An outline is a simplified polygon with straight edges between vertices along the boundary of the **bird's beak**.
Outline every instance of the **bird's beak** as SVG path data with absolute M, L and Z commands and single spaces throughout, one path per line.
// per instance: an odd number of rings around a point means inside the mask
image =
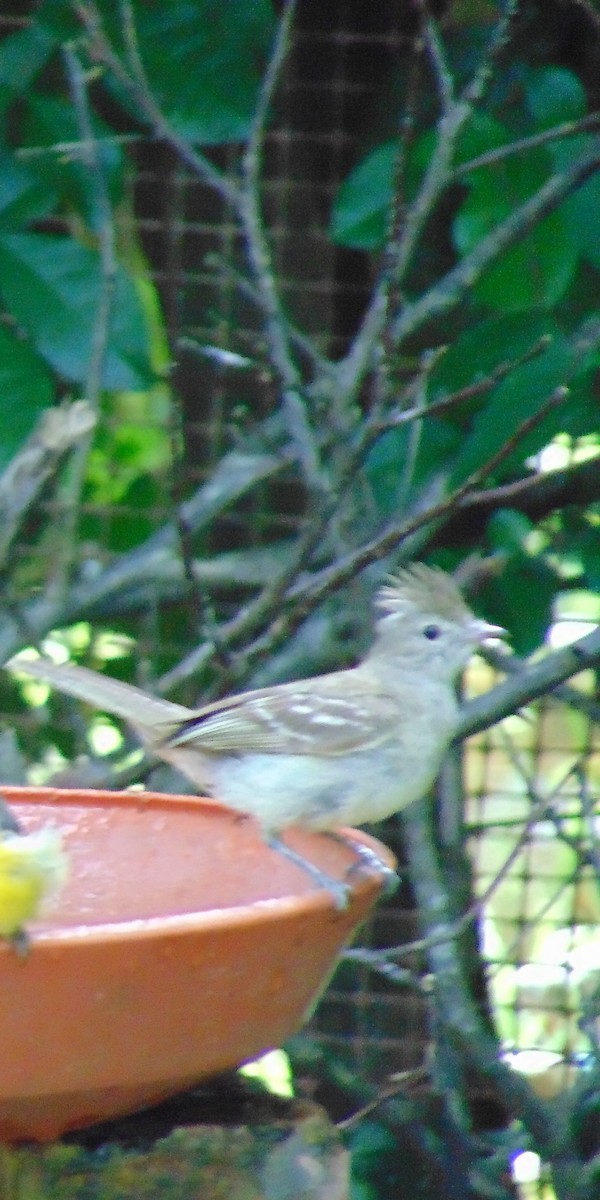
M 472 629 L 475 638 L 478 643 L 483 643 L 490 639 L 496 639 L 508 637 L 508 631 L 502 627 L 491 624 L 483 620 L 477 619 L 472 622 Z

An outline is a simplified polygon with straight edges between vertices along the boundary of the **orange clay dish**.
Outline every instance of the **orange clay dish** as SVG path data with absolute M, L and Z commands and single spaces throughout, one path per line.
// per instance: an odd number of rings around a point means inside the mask
M 352 873 L 349 906 L 340 912 L 327 889 L 319 889 L 301 869 L 265 845 L 254 823 L 211 801 L 186 796 L 3 787 L 2 792 L 26 832 L 54 824 L 62 835 L 70 866 L 67 881 L 42 919 L 28 925 L 32 946 L 24 959 L 7 943 L 0 944 L 0 1141 L 50 1140 L 67 1131 L 142 1108 L 283 1043 L 306 1020 L 328 980 L 340 952 L 382 891 L 382 876 L 362 870 Z M 293 829 L 284 835 L 291 846 L 334 878 L 343 880 L 356 858 L 351 848 L 326 836 Z M 395 865 L 389 851 L 362 832 L 344 831 L 354 840 L 373 849 L 390 866 Z

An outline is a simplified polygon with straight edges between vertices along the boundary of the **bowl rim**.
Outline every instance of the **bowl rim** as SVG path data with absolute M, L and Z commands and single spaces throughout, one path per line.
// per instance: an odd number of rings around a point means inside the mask
M 192 933 L 202 934 L 218 929 L 272 923 L 286 916 L 323 911 L 334 917 L 337 913 L 344 918 L 352 908 L 352 894 L 378 887 L 377 876 L 365 871 L 356 873 L 351 885 L 349 910 L 336 910 L 333 898 L 325 887 L 312 891 L 256 900 L 251 903 L 179 913 L 77 925 L 55 928 L 41 928 L 35 931 L 36 953 L 45 948 L 62 947 L 84 943 L 87 947 L 98 943 L 118 943 L 154 939 L 160 936 L 188 936 Z M 28 803 L 65 804 L 113 807 L 120 804 L 129 807 L 156 808 L 166 810 L 174 804 L 179 808 L 212 809 L 236 819 L 240 815 L 217 799 L 197 795 L 134 790 L 115 791 L 86 788 L 70 788 L 2 785 L 0 792 L 9 803 Z M 397 860 L 390 849 L 365 831 L 339 825 L 339 832 L 350 840 L 365 844 L 375 851 L 385 864 L 394 869 Z M 12 953 L 9 946 L 0 946 L 0 952 Z

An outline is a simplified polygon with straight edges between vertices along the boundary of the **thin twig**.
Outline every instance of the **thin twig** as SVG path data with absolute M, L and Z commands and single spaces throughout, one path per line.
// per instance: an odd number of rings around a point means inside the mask
M 387 336 L 389 319 L 399 311 L 403 298 L 402 286 L 396 276 L 397 251 L 403 236 L 409 209 L 407 204 L 406 183 L 409 150 L 415 134 L 415 118 L 422 53 L 422 38 L 420 33 L 415 37 L 408 67 L 405 99 L 399 127 L 398 145 L 393 174 L 392 203 L 390 207 L 380 269 L 381 281 L 388 311 L 388 320 L 382 331 L 380 343 L 376 348 L 373 387 L 374 402 L 370 414 L 370 420 L 374 421 L 376 412 L 382 412 L 387 404 L 392 386 L 393 349 Z
M 82 144 L 81 138 L 76 140 L 57 141 L 47 145 L 21 147 L 15 148 L 13 152 L 16 159 L 24 160 L 54 156 L 61 158 L 81 158 Z M 139 144 L 153 140 L 146 134 L 111 134 L 97 137 L 96 142 L 99 149 Z
M 280 382 L 283 408 L 292 443 L 295 447 L 309 488 L 318 494 L 323 491 L 324 480 L 316 439 L 310 425 L 301 392 L 301 378 L 290 347 L 290 341 L 278 291 L 270 246 L 265 232 L 260 200 L 262 162 L 266 124 L 273 98 L 290 45 L 291 33 L 298 0 L 286 0 L 279 22 L 270 58 L 259 93 L 249 134 L 242 158 L 242 185 L 239 193 L 237 209 L 245 234 L 246 250 L 257 290 L 261 294 L 270 359 Z
M 100 282 L 85 387 L 85 398 L 95 418 L 99 409 L 106 358 L 108 350 L 117 274 L 114 222 L 104 166 L 95 139 L 84 71 L 73 46 L 65 45 L 63 54 L 81 140 L 80 151 L 81 160 L 87 169 L 92 227 L 97 236 L 100 262 Z M 68 475 L 62 490 L 61 504 L 63 509 L 60 549 L 52 568 L 52 576 L 48 583 L 48 591 L 58 596 L 66 592 L 77 556 L 77 531 L 86 470 L 94 430 L 92 425 L 87 435 L 81 439 L 72 458 Z
M 95 412 L 99 403 L 102 387 L 102 379 L 108 346 L 112 310 L 118 269 L 115 245 L 115 231 L 111 204 L 104 166 L 94 133 L 85 74 L 80 61 L 72 46 L 68 45 L 63 50 L 74 108 L 81 135 L 80 158 L 87 171 L 91 204 L 92 228 L 97 235 L 100 255 L 101 275 L 98 304 L 85 387 L 87 402 Z
M 571 776 L 581 780 L 583 776 L 583 756 L 571 764 L 565 776 L 548 797 L 540 796 L 534 776 L 526 767 L 517 751 L 507 730 L 500 725 L 498 731 L 507 757 L 525 784 L 527 794 L 534 806 L 534 811 L 540 812 L 540 819 L 545 819 L 552 824 L 558 839 L 572 851 L 576 859 L 576 866 L 573 870 L 573 879 L 578 878 L 581 868 L 590 865 L 594 871 L 598 865 L 594 854 L 582 841 L 581 837 L 570 835 L 564 827 L 564 816 L 558 815 L 552 803 L 560 794 L 560 790 Z M 547 899 L 543 911 L 531 916 L 530 920 L 531 924 L 538 924 L 545 913 L 549 898 L 550 906 L 565 887 L 561 879 L 557 884 L 556 892 Z M 583 808 L 583 796 L 580 795 L 581 808 Z
M 480 104 L 492 80 L 494 67 L 509 39 L 511 23 L 518 10 L 519 0 L 505 0 L 504 8 L 494 28 L 481 60 L 472 78 L 465 87 L 462 94 L 462 100 L 470 106 Z
M 516 448 L 522 439 L 559 403 L 563 402 L 567 393 L 565 388 L 557 388 L 535 413 L 522 422 L 502 447 L 474 472 L 449 496 L 416 515 L 390 526 L 370 541 L 352 552 L 339 561 L 321 571 L 310 580 L 297 586 L 288 594 L 287 604 L 296 608 L 294 623 L 299 620 L 329 593 L 355 576 L 360 570 L 395 550 L 410 536 L 424 526 L 434 526 L 450 515 L 464 497 L 481 484 Z
M 458 139 L 471 116 L 474 103 L 478 101 L 490 76 L 492 63 L 505 41 L 509 24 L 517 0 L 509 0 L 505 12 L 500 18 L 481 63 L 472 80 L 458 99 L 452 99 L 451 75 L 436 24 L 429 16 L 425 3 L 419 0 L 419 5 L 425 17 L 423 31 L 435 72 L 442 103 L 442 114 L 438 123 L 436 143 L 418 193 L 407 212 L 403 230 L 395 252 L 395 285 L 401 288 L 424 227 L 452 177 L 452 163 Z M 359 329 L 346 356 L 338 366 L 338 384 L 347 405 L 352 403 L 361 389 L 365 375 L 371 364 L 374 349 L 385 328 L 388 314 L 388 277 L 383 275 L 374 289 L 371 300 Z M 405 317 L 402 311 L 390 325 L 390 334 L 396 344 L 400 343 Z M 405 311 L 412 313 L 417 305 L 412 303 Z
M 278 579 L 250 605 L 228 623 L 222 631 L 223 645 L 244 644 L 244 660 L 248 666 L 270 652 L 296 629 L 319 602 L 343 583 L 349 581 L 363 568 L 394 550 L 420 529 L 438 523 L 453 511 L 460 498 L 482 482 L 515 448 L 519 443 L 554 406 L 564 400 L 567 389 L 557 388 L 537 412 L 522 422 L 503 446 L 447 498 L 380 534 L 374 539 L 323 570 L 307 582 L 293 583 L 285 594 Z M 186 659 L 185 672 L 191 673 L 205 663 L 210 655 L 210 647 L 204 646 L 194 650 Z M 272 618 L 268 627 L 248 642 L 269 614 Z M 291 569 L 285 572 L 284 578 L 296 574 L 293 563 Z M 279 602 L 273 617 L 273 597 Z M 306 546 L 311 545 L 311 535 L 308 531 Z M 182 677 L 180 664 L 178 678 Z
M 418 194 L 407 211 L 404 226 L 395 252 L 394 281 L 396 287 L 401 287 L 424 226 L 446 186 L 456 142 L 469 116 L 468 107 L 457 103 L 439 120 L 436 144 Z M 338 365 L 338 385 L 347 403 L 352 403 L 362 387 L 365 374 L 370 365 L 374 348 L 386 325 L 387 313 L 388 271 L 374 288 L 373 295 L 360 327 L 346 356 Z M 398 341 L 395 331 L 399 316 L 391 327 L 392 336 Z
M 322 378 L 333 376 L 334 366 L 326 356 L 320 354 L 314 345 L 312 340 L 296 328 L 285 314 L 281 313 L 282 318 L 290 343 L 311 368 L 315 377 Z M 238 291 L 264 314 L 266 310 L 266 299 L 255 283 L 251 281 L 231 263 L 224 261 L 221 255 L 214 253 L 206 256 L 204 264 L 208 267 L 216 267 L 222 275 L 233 283 Z
M 456 1050 L 466 1065 L 489 1079 L 507 1110 L 521 1120 L 543 1151 L 553 1151 L 559 1127 L 549 1106 L 535 1096 L 528 1082 L 502 1060 L 500 1043 L 487 1026 L 465 982 L 457 946 L 452 937 L 429 947 L 428 959 L 433 978 L 433 1000 L 441 1034 Z M 451 905 L 435 845 L 427 827 L 426 804 L 418 802 L 405 810 L 403 826 L 410 865 L 411 879 L 425 933 L 431 935 L 447 931 L 447 915 Z
M 597 130 L 600 126 L 600 112 L 595 112 L 575 121 L 566 121 L 551 128 L 530 136 L 515 140 L 503 146 L 497 147 L 463 163 L 457 164 L 452 173 L 452 179 L 454 180 L 481 168 L 493 165 L 511 156 L 522 153 L 526 153 L 533 149 L 557 140 L 591 130 Z
M 198 576 L 195 567 L 192 537 L 193 530 L 180 507 L 175 514 L 179 540 L 181 561 L 191 609 L 194 615 L 195 631 L 201 641 L 210 643 L 214 648 L 214 657 L 223 675 L 222 683 L 231 671 L 231 655 L 222 641 L 212 602 L 206 588 Z
M 368 1116 L 375 1112 L 390 1100 L 405 1092 L 408 1086 L 427 1081 L 431 1073 L 428 1065 L 396 1073 L 390 1077 L 390 1083 L 381 1089 L 378 1095 L 360 1108 L 349 1117 L 337 1123 L 336 1127 L 339 1132 L 346 1132 L 356 1126 Z
M 535 518 L 542 517 L 557 508 L 573 503 L 583 506 L 587 503 L 593 503 L 600 498 L 600 479 L 599 456 L 566 467 L 542 473 L 533 472 L 520 479 L 481 491 L 476 490 L 460 500 L 457 507 L 458 511 L 466 509 L 481 509 L 484 516 L 486 512 L 502 507 L 515 507 Z
M 572 764 L 547 797 L 540 797 L 537 792 L 531 793 L 535 808 L 529 813 L 515 844 L 495 873 L 492 881 L 462 915 L 425 937 L 399 945 L 376 949 L 356 947 L 344 951 L 342 958 L 361 963 L 403 986 L 415 986 L 414 974 L 398 968 L 398 975 L 388 968 L 405 958 L 426 955 L 428 951 L 449 940 L 458 940 L 473 922 L 481 916 L 490 900 L 522 852 L 535 825 L 551 811 L 554 799 L 558 796 L 570 777 L 576 772 L 578 764 Z M 522 821 L 510 821 L 510 828 L 521 825 Z M 469 832 L 474 833 L 473 826 L 469 826 Z
M 486 889 L 477 897 L 461 919 L 461 926 L 472 921 L 482 914 L 494 894 L 528 844 L 535 826 L 545 818 L 552 815 L 554 802 L 571 776 L 575 773 L 577 764 L 571 764 L 565 773 L 547 796 L 540 796 L 535 786 L 533 778 L 514 749 L 510 738 L 505 730 L 501 730 L 501 735 L 507 755 L 524 782 L 528 796 L 533 805 L 514 846 L 508 854 Z M 542 915 L 538 913 L 535 917 L 530 917 L 531 924 L 538 923 Z M 512 957 L 507 950 L 506 959 Z M 564 886 L 561 880 L 560 889 Z M 555 895 L 550 902 L 554 903 Z
M 113 49 L 104 31 L 101 14 L 93 0 L 74 0 L 74 10 L 85 29 L 90 42 L 89 49 L 91 58 L 104 64 L 116 78 L 133 100 L 144 119 L 151 125 L 155 137 L 171 144 L 181 158 L 204 182 L 215 190 L 226 202 L 235 204 L 237 200 L 237 189 L 210 161 L 179 135 L 157 106 L 147 81 L 141 60 L 136 51 L 137 43 L 133 13 L 126 0 L 121 0 L 125 37 L 132 60 L 130 65 L 135 68 L 135 79 L 130 75 Z
M 511 360 L 505 360 L 492 370 L 482 379 L 429 403 L 389 414 L 376 428 L 377 435 L 389 429 L 398 427 L 414 420 L 448 411 L 463 404 L 482 397 L 489 393 L 495 386 L 515 370 L 536 358 L 548 348 L 552 340 L 551 335 L 543 335 L 521 355 Z
M 448 114 L 452 109 L 454 102 L 454 82 L 440 35 L 438 25 L 431 15 L 427 0 L 415 0 L 415 4 L 420 13 L 423 39 L 431 65 L 437 89 L 442 114 Z

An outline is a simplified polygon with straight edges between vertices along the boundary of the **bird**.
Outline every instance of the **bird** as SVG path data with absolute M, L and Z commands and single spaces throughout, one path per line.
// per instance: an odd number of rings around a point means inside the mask
M 506 631 L 474 616 L 452 576 L 435 567 L 415 562 L 389 578 L 376 597 L 377 616 L 373 644 L 358 665 L 318 676 L 243 692 L 192 710 L 82 666 L 56 664 L 46 658 L 14 657 L 5 665 L 11 671 L 25 673 L 125 720 L 149 749 L 191 779 L 195 786 L 235 810 L 255 817 L 266 842 L 307 871 L 319 886 L 329 888 L 339 908 L 347 905 L 349 887 L 332 879 L 281 840 L 280 834 L 291 825 L 340 836 L 339 827 L 376 822 L 400 811 L 430 790 L 457 726 L 459 711 L 455 683 L 474 650 L 489 638 L 502 637 Z M 353 843 L 358 855 L 385 872 L 383 864 L 371 850 Z
M 25 923 L 36 918 L 47 900 L 55 895 L 64 882 L 68 872 L 68 861 L 60 831 L 51 824 L 26 832 L 4 798 L 0 796 L 0 936 L 6 940 L 19 957 L 26 958 L 30 948 L 30 937 Z

